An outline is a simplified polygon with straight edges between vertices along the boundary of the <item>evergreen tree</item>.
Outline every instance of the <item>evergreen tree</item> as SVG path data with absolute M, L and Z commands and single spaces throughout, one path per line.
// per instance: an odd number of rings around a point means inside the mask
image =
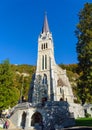
M 19 92 L 17 88 L 15 86 L 14 88 L 13 74 L 11 70 L 10 64 L 8 60 L 5 60 L 0 66 L 0 111 L 1 111 L 7 108 L 14 106 L 18 101 L 19 96 Z
M 83 105 L 86 102 L 92 102 L 92 3 L 87 3 L 83 6 L 85 7 L 79 12 L 79 24 L 77 25 L 76 34 L 76 35 L 78 39 L 77 48 L 76 46 L 78 57 L 78 61 L 79 61 L 78 65 L 80 72 L 80 77 L 78 81 L 78 94 L 82 102 Z

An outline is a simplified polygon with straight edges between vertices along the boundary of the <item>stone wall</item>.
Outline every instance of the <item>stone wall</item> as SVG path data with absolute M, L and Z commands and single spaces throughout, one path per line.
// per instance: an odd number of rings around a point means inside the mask
M 33 104 L 27 103 L 23 103 L 16 106 L 14 111 L 11 117 L 10 116 L 10 121 L 11 119 L 12 123 L 14 123 L 17 128 L 21 128 L 25 127 L 28 130 L 28 129 L 33 128 L 38 125 L 40 126 L 38 127 L 42 127 L 42 123 L 44 127 L 44 130 L 45 130 L 49 129 L 48 130 L 53 127 L 54 129 L 57 126 L 67 127 L 68 126 L 73 126 L 75 122 L 74 123 L 74 119 L 73 114 L 71 117 L 71 113 L 69 111 L 69 106 L 67 102 L 46 102 L 45 106 L 43 106 L 40 104 L 39 104 L 35 106 L 31 105 Z M 35 124 L 35 126 L 32 126 L 32 124 Z M 38 115 L 38 119 L 37 121 L 37 117 Z M 25 116 L 22 115 L 24 114 Z

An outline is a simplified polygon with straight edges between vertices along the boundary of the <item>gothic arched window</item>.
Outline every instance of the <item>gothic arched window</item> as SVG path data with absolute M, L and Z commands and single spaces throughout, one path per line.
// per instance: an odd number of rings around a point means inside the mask
M 44 56 L 42 54 L 42 70 L 44 70 Z
M 42 43 L 41 49 L 43 50 L 43 45 Z
M 47 42 L 46 44 L 46 48 L 48 48 Z
M 47 55 L 45 55 L 45 69 L 47 69 Z
M 44 50 L 45 48 L 45 42 L 44 44 Z
M 43 84 L 47 84 L 47 75 L 45 73 L 43 79 Z

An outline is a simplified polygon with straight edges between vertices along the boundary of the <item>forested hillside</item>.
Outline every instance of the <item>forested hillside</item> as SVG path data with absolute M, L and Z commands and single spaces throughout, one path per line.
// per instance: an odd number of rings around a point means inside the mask
M 20 92 L 20 95 L 22 92 L 22 97 L 23 95 L 26 99 L 26 101 L 28 97 L 28 93 L 31 81 L 32 77 L 32 76 L 35 72 L 35 68 L 37 67 L 31 65 L 23 64 L 21 65 L 11 65 L 11 68 L 14 74 L 14 82 L 16 87 L 16 89 L 17 87 Z
M 21 99 L 22 96 L 24 96 L 26 101 L 28 98 L 28 93 L 30 85 L 32 79 L 32 75 L 35 73 L 36 67 L 34 66 L 29 65 L 25 64 L 21 65 L 16 65 L 10 64 L 8 60 L 3 61 L 0 65 L 0 110 L 4 109 L 10 106 L 12 107 L 13 106 L 18 103 Z M 76 92 L 77 89 L 76 80 L 78 77 L 77 69 L 77 65 L 75 64 L 69 65 L 65 65 L 61 64 L 60 67 L 62 67 L 62 68 L 67 70 L 67 74 L 71 83 L 74 93 L 75 97 L 77 95 Z

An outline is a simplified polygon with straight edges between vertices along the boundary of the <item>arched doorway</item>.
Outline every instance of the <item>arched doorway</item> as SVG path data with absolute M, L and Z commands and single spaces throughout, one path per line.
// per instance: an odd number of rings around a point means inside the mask
M 36 124 L 41 125 L 43 118 L 42 120 L 42 115 L 38 112 L 36 112 L 32 115 L 31 120 L 31 126 L 35 126 Z
M 27 115 L 25 111 L 24 111 L 22 115 L 21 125 L 24 130 L 25 127 L 26 119 L 26 115 Z
M 64 100 L 61 96 L 60 101 L 64 101 Z
M 47 97 L 43 97 L 41 103 L 42 101 L 42 106 L 44 106 L 46 101 L 47 101 Z

